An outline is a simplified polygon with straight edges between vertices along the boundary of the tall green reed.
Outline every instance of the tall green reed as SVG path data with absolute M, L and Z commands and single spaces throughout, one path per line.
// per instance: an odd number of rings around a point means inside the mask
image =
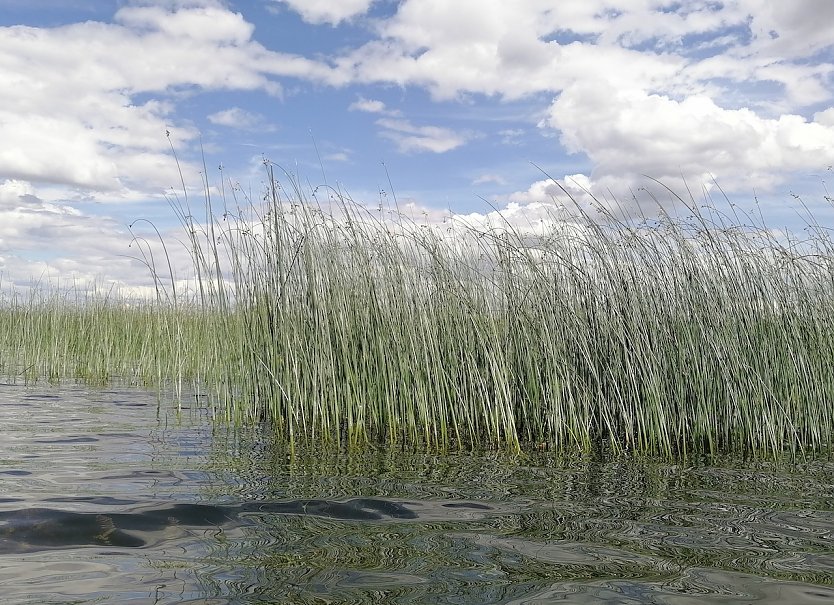
M 205 330 L 215 319 L 201 308 L 183 305 L 176 307 L 162 303 L 127 297 L 113 290 L 98 290 L 94 285 L 61 289 L 58 284 L 39 284 L 24 292 L 7 291 L 0 302 L 0 374 L 8 381 L 32 383 L 42 380 L 57 382 L 68 379 L 96 385 L 103 385 L 115 382 L 172 387 L 175 395 L 181 395 L 185 381 L 204 383 L 211 380 L 212 367 L 218 362 L 205 353 L 212 350 L 216 338 Z
M 673 456 L 732 450 L 759 454 L 824 448 L 831 444 L 834 379 L 834 284 L 831 245 L 823 230 L 802 243 L 778 240 L 762 227 L 729 223 L 713 208 L 704 211 L 690 201 L 691 218 L 682 221 L 662 214 L 656 224 L 619 219 L 609 211 L 593 219 L 579 202 L 561 228 L 535 234 L 503 223 L 477 228 L 457 221 L 447 230 L 411 221 L 399 213 L 390 220 L 328 189 L 328 211 L 308 199 L 295 181 L 287 194 L 268 165 L 268 192 L 259 213 L 237 207 L 234 227 L 218 228 L 204 257 L 226 258 L 231 271 L 223 299 L 234 301 L 227 314 L 230 330 L 223 339 L 235 349 L 227 368 L 225 412 L 233 418 L 267 418 L 289 440 L 410 443 L 432 448 L 487 446 L 515 449 L 538 446 L 585 452 L 597 447 Z
M 287 174 L 281 184 L 267 161 L 264 199 L 254 202 L 237 187 L 223 188 L 220 201 L 207 197 L 205 221 L 195 220 L 186 197 L 172 200 L 193 263 L 195 299 L 184 298 L 174 282 L 157 276 L 157 263 L 147 262 L 157 285 L 157 300 L 129 308 L 111 301 L 69 305 L 53 299 L 4 306 L 0 319 L 1 345 L 27 376 L 68 376 L 101 381 L 120 374 L 147 381 L 195 382 L 213 395 L 217 414 L 231 422 L 268 421 L 289 443 L 310 442 L 359 446 L 371 442 L 435 449 L 493 447 L 515 451 L 540 447 L 582 453 L 597 450 L 680 456 L 734 452 L 765 455 L 823 450 L 832 445 L 834 380 L 834 256 L 828 231 L 811 220 L 805 239 L 775 233 L 730 205 L 730 217 L 717 205 L 697 205 L 692 198 L 675 200 L 690 216 L 627 217 L 592 199 L 589 206 L 563 194 L 568 211 L 554 215 L 546 228 L 520 227 L 498 218 L 488 225 L 470 225 L 458 216 L 441 225 L 421 224 L 395 209 L 362 207 L 340 191 L 325 187 L 308 191 Z

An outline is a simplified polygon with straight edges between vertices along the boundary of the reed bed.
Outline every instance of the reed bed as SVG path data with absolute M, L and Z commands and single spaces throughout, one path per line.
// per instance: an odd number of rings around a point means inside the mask
M 204 346 L 212 346 L 206 337 L 204 329 L 211 318 L 199 309 L 175 308 L 139 300 L 130 300 L 109 292 L 102 293 L 96 290 L 62 290 L 57 287 L 35 286 L 25 295 L 13 292 L 0 300 L 0 371 L 6 380 L 32 382 L 43 380 L 54 382 L 69 379 L 101 386 L 117 381 L 133 384 L 158 385 L 202 376 L 197 350 Z
M 288 440 L 414 443 L 437 449 L 474 445 L 518 449 L 537 446 L 584 452 L 602 445 L 613 450 L 679 455 L 726 451 L 765 453 L 825 448 L 831 444 L 834 379 L 834 258 L 827 232 L 813 223 L 805 240 L 778 239 L 748 217 L 725 218 L 716 210 L 689 204 L 692 215 L 684 221 L 662 215 L 656 222 L 618 220 L 610 212 L 594 219 L 576 202 L 571 218 L 539 233 L 512 228 L 507 222 L 479 229 L 459 222 L 445 229 L 413 223 L 398 213 L 390 220 L 328 190 L 328 211 L 306 199 L 296 183 L 287 195 L 270 172 L 265 206 L 254 215 L 236 206 L 234 229 L 217 224 L 212 238 L 193 237 L 192 246 L 207 308 L 227 308 L 237 327 L 225 340 L 236 345 L 226 409 L 230 417 L 267 417 Z M 226 275 L 220 271 L 221 257 L 228 259 Z
M 599 449 L 676 457 L 737 451 L 758 456 L 826 450 L 831 445 L 834 426 L 834 255 L 827 231 L 811 221 L 803 240 L 773 233 L 745 216 L 724 217 L 716 210 L 679 199 L 692 213 L 687 219 L 623 219 L 599 206 L 593 219 L 581 204 L 546 228 L 513 228 L 508 222 L 478 228 L 457 220 L 434 227 L 358 205 L 328 189 L 326 205 L 307 199 L 297 183 L 283 190 L 268 167 L 268 187 L 263 204 L 224 198 L 222 214 L 198 226 L 185 207 L 174 205 L 188 237 L 198 283 L 196 301 L 188 306 L 154 303 L 127 311 L 106 305 L 30 305 L 31 317 L 5 309 L 0 318 L 3 349 L 20 351 L 18 365 L 42 363 L 49 374 L 101 379 L 119 372 L 150 380 L 195 380 L 213 393 L 218 414 L 230 421 L 267 420 L 288 442 L 335 443 L 360 446 L 371 442 L 436 449 L 494 447 L 516 451 L 534 447 L 585 453 Z M 88 312 L 109 328 L 105 335 L 83 322 Z M 70 338 L 62 335 L 61 322 L 74 324 Z

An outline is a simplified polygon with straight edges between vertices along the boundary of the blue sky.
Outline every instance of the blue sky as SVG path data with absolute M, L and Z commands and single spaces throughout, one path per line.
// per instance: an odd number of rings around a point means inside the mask
M 826 221 L 831 215 L 824 188 L 834 160 L 834 54 L 830 32 L 834 6 L 830 0 L 797 0 L 780 4 L 766 0 L 521 0 L 512 3 L 499 0 L 120 0 L 92 2 L 65 0 L 3 0 L 0 21 L 0 267 L 4 286 L 41 279 L 90 280 L 134 286 L 149 285 L 146 269 L 131 259 L 129 222 L 148 217 L 166 234 L 177 227 L 164 195 L 180 182 L 169 144 L 174 146 L 189 188 L 198 195 L 203 153 L 211 185 L 233 180 L 257 197 L 262 187 L 264 157 L 314 188 L 325 181 L 371 207 L 392 182 L 398 200 L 430 222 L 450 213 L 480 218 L 498 209 L 511 220 L 529 221 L 548 212 L 561 193 L 535 166 L 539 166 L 580 199 L 589 192 L 628 204 L 632 192 L 654 187 L 643 175 L 655 177 L 677 190 L 713 188 L 713 178 L 736 203 L 751 205 L 755 196 L 773 227 L 797 225 L 793 192 Z

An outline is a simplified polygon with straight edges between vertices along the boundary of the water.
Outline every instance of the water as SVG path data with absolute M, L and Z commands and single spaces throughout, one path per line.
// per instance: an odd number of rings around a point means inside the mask
M 0 386 L 0 593 L 3 603 L 516 603 L 653 603 L 675 605 L 710 603 L 833 603 L 834 595 L 834 464 L 824 461 L 790 464 L 677 465 L 630 461 L 566 461 L 544 454 L 519 461 L 495 454 L 438 456 L 381 449 L 348 456 L 331 451 L 289 453 L 271 442 L 267 431 L 216 428 L 197 401 L 180 411 L 138 390 Z

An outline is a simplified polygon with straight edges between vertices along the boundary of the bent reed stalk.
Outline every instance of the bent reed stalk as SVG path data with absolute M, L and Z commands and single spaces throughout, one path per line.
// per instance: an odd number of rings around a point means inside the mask
M 831 444 L 834 383 L 834 258 L 827 232 L 817 227 L 811 240 L 782 244 L 766 230 L 727 221 L 715 210 L 689 205 L 693 215 L 687 222 L 664 216 L 653 227 L 616 220 L 610 212 L 595 221 L 575 202 L 572 221 L 534 235 L 501 223 L 492 228 L 473 228 L 459 222 L 446 230 L 417 224 L 398 212 L 392 222 L 328 189 L 328 211 L 306 199 L 296 182 L 287 197 L 267 163 L 269 187 L 262 213 L 247 221 L 238 207 L 235 228 L 214 226 L 220 238 L 192 239 L 202 277 L 222 298 L 206 297 L 203 304 L 214 309 L 233 299 L 234 331 L 223 338 L 235 343 L 234 372 L 223 382 L 233 388 L 226 396 L 230 417 L 266 417 L 290 440 L 415 443 L 439 449 L 475 445 L 518 449 L 535 445 L 587 452 L 602 443 L 616 452 L 626 450 L 674 455 L 728 450 L 761 453 L 825 448 Z M 233 286 L 225 289 L 218 268 L 218 247 L 230 263 Z
M 826 230 L 811 222 L 806 240 L 780 239 L 745 215 L 727 219 L 717 209 L 688 204 L 692 216 L 680 221 L 662 213 L 656 221 L 618 219 L 600 203 L 594 220 L 577 201 L 568 220 L 562 215 L 545 228 L 514 228 L 507 222 L 486 227 L 468 226 L 458 218 L 443 226 L 421 225 L 399 213 L 391 219 L 327 188 L 328 210 L 306 198 L 295 180 L 288 196 L 267 164 L 268 186 L 263 205 L 237 204 L 239 190 L 231 189 L 233 206 L 200 228 L 179 208 L 197 274 L 198 307 L 154 305 L 156 332 L 169 340 L 156 372 L 160 378 L 197 380 L 216 394 L 219 414 L 231 421 L 268 420 L 288 441 L 407 444 L 442 450 L 461 447 L 550 448 L 568 452 L 612 451 L 679 456 L 739 452 L 760 456 L 825 450 L 831 446 L 834 424 L 834 248 Z M 141 357 L 136 344 L 124 344 L 124 358 Z

